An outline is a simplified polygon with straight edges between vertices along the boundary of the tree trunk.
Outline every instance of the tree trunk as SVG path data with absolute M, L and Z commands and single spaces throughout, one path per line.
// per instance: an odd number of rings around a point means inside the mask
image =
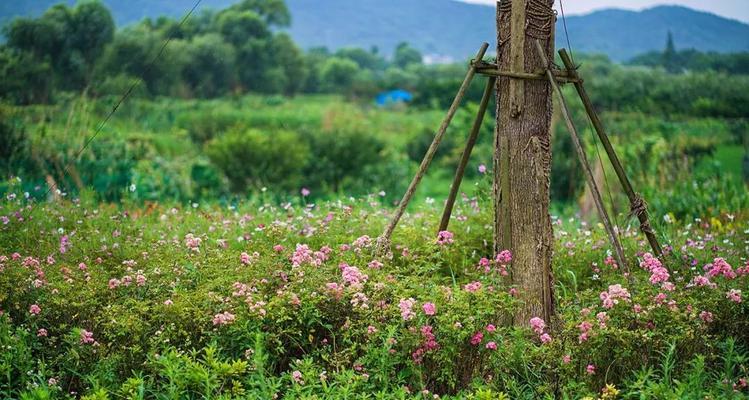
M 516 325 L 527 325 L 531 317 L 539 317 L 549 322 L 554 314 L 553 306 L 551 262 L 553 246 L 553 236 L 549 208 L 550 198 L 551 138 L 550 129 L 552 113 L 551 86 L 547 80 L 522 80 L 500 77 L 497 83 L 497 128 L 495 133 L 494 176 L 495 208 L 495 251 L 510 248 L 513 254 L 512 281 L 518 291 L 518 297 L 523 303 L 513 318 Z M 497 5 L 498 63 L 500 71 L 533 72 L 548 67 L 541 63 L 534 41 L 540 39 L 550 59 L 554 53 L 553 32 L 555 17 L 552 10 L 553 0 L 503 0 Z

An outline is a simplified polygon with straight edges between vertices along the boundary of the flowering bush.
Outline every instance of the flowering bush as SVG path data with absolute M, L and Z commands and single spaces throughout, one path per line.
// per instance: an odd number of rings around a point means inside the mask
M 490 210 L 472 198 L 458 203 L 455 214 L 464 216 L 435 238 L 432 229 L 438 209 L 432 205 L 404 219 L 389 253 L 377 254 L 375 242 L 389 214 L 370 198 L 322 205 L 290 204 L 246 204 L 231 208 L 158 206 L 147 209 L 118 209 L 81 200 L 35 205 L 31 219 L 23 217 L 31 207 L 22 196 L 5 196 L 0 213 L 9 223 L 0 226 L 0 347 L 0 393 L 7 398 L 29 397 L 35 391 L 54 398 L 100 396 L 135 398 L 139 392 L 152 397 L 260 398 L 289 397 L 345 398 L 344 393 L 381 393 L 384 398 L 483 398 L 560 396 L 614 398 L 617 394 L 646 393 L 662 398 L 668 386 L 713 375 L 721 377 L 689 388 L 696 397 L 746 394 L 749 315 L 745 298 L 749 268 L 746 239 L 747 219 L 736 217 L 672 227 L 667 257 L 659 259 L 647 252 L 647 242 L 632 228 L 621 232 L 630 259 L 625 266 L 611 261 L 603 232 L 580 221 L 555 221 L 558 243 L 555 259 L 557 317 L 547 322 L 537 316 L 513 327 L 510 322 L 517 305 L 517 288 L 509 286 L 507 277 L 512 274 L 512 253 L 491 251 Z

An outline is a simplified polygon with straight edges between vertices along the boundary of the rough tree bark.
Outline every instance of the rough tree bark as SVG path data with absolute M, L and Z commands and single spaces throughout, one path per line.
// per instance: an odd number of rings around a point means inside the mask
M 550 322 L 554 313 L 551 264 L 553 244 L 553 236 L 549 208 L 549 185 L 551 161 L 550 130 L 552 111 L 552 88 L 547 80 L 523 80 L 501 77 L 497 81 L 497 128 L 495 134 L 494 175 L 495 207 L 495 251 L 510 248 L 513 254 L 512 281 L 523 304 L 514 316 L 514 323 L 518 325 L 527 324 L 531 317 L 540 317 Z M 544 69 L 535 46 L 535 40 L 539 39 L 549 55 L 554 54 L 553 32 L 555 17 L 552 8 L 554 0 L 502 0 L 497 3 L 498 63 L 500 71 L 531 72 Z

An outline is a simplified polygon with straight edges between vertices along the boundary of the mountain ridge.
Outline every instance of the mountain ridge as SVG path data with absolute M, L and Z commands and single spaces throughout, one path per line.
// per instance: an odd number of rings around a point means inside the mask
M 304 48 L 324 46 L 334 50 L 342 47 L 378 47 L 382 53 L 390 55 L 399 42 L 406 41 L 433 59 L 458 60 L 470 57 L 483 41 L 495 42 L 494 7 L 451 0 L 286 0 L 292 15 L 292 25 L 288 30 L 295 40 Z M 694 48 L 701 51 L 732 52 L 749 51 L 749 25 L 740 21 L 680 6 L 664 5 L 637 11 L 609 8 L 582 15 L 567 16 L 567 25 L 571 43 L 574 51 L 605 54 L 615 61 L 624 61 L 642 53 L 663 49 L 669 30 L 673 35 L 677 49 Z M 155 2 L 148 0 L 104 0 L 105 4 L 110 8 L 119 27 L 135 22 L 143 18 L 164 15 L 179 17 L 194 4 L 192 0 L 166 0 Z M 8 22 L 13 16 L 38 16 L 51 5 L 62 2 L 58 0 L 36 0 L 0 3 L 0 23 Z M 229 5 L 237 0 L 203 0 L 202 8 L 220 9 Z M 557 26 L 557 46 L 567 47 L 560 17 Z M 72 5 L 74 0 L 62 1 Z

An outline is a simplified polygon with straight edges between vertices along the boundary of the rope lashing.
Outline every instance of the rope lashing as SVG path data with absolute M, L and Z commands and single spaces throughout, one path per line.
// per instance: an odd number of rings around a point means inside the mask
M 635 194 L 635 199 L 632 201 L 630 215 L 629 213 L 628 218 L 635 217 L 633 216 L 639 217 L 643 216 L 646 217 L 648 216 L 647 203 L 643 197 L 639 194 Z M 640 224 L 640 230 L 644 233 L 654 233 L 650 224 L 649 219 L 644 218 Z

